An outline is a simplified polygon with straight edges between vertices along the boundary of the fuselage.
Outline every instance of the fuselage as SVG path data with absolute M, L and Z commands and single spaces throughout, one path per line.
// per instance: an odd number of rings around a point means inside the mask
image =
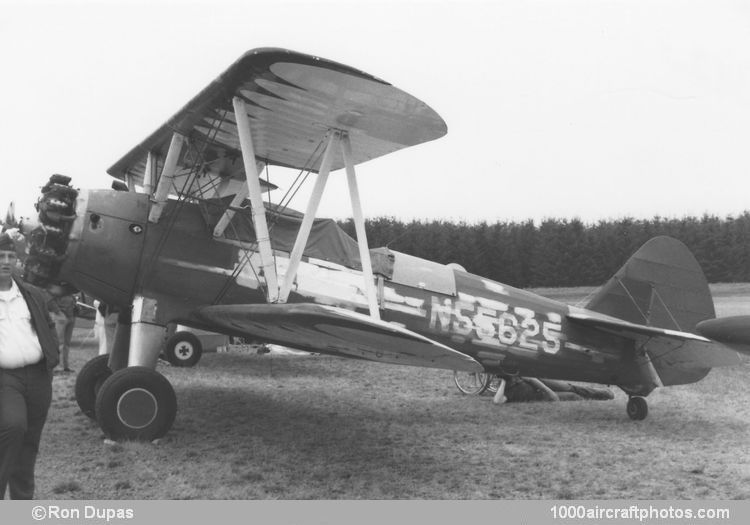
M 636 384 L 640 378 L 632 358 L 634 351 L 632 341 L 613 335 L 584 329 L 565 321 L 571 306 L 477 276 L 455 268 L 386 249 L 374 249 L 372 255 L 378 302 L 382 320 L 396 323 L 475 358 L 487 371 L 621 385 Z M 60 278 L 70 282 L 103 301 L 128 308 L 136 295 L 144 298 L 153 310 L 153 322 L 162 325 L 178 323 L 204 328 L 192 314 L 199 307 L 212 304 L 265 303 L 264 279 L 255 269 L 260 267 L 255 239 L 243 239 L 241 234 L 212 237 L 211 211 L 202 203 L 170 201 L 157 224 L 147 222 L 150 203 L 145 194 L 104 190 L 83 191 L 79 195 Z M 318 257 L 304 257 L 288 302 L 314 302 L 368 313 L 368 305 L 361 269 Z M 279 278 L 284 278 L 290 254 L 277 249 L 274 253 Z M 233 221 L 249 220 L 241 210 Z

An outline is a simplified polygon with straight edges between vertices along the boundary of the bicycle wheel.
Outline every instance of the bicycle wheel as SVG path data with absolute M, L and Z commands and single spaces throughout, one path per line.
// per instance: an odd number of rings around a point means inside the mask
M 492 378 L 492 374 L 484 373 L 454 371 L 454 381 L 458 389 L 463 393 L 469 395 L 479 395 L 486 390 Z

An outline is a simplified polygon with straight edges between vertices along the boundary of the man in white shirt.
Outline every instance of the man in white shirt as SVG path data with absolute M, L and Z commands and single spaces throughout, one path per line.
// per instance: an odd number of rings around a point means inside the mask
M 47 300 L 42 291 L 15 278 L 14 273 L 18 261 L 14 243 L 8 234 L 4 233 L 0 235 L 0 500 L 4 497 L 8 485 L 11 499 L 32 499 L 34 492 L 34 468 L 42 432 L 51 400 L 52 386 L 52 370 L 59 360 L 58 345 L 54 324 L 47 309 Z

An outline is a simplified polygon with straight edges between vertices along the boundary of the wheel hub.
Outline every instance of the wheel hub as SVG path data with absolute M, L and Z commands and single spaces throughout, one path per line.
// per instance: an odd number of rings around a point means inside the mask
M 179 345 L 176 350 L 176 354 L 178 358 L 186 360 L 191 358 L 194 352 L 192 344 L 185 342 Z
M 119 419 L 125 426 L 136 430 L 145 428 L 155 420 L 158 412 L 158 402 L 153 394 L 147 390 L 142 388 L 132 388 L 123 393 L 120 397 L 117 404 L 117 414 Z

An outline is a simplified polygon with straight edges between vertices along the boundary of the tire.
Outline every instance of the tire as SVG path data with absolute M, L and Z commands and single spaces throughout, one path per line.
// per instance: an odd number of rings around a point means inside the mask
M 644 397 L 631 397 L 628 401 L 626 408 L 628 416 L 633 420 L 642 420 L 646 418 L 648 414 L 648 406 L 647 402 Z
M 202 355 L 202 345 L 198 337 L 193 333 L 186 331 L 179 331 L 172 335 L 166 342 L 164 353 L 168 362 L 174 366 L 181 367 L 192 367 L 199 361 Z
M 106 437 L 115 440 L 129 440 L 150 441 L 164 436 L 172 426 L 177 412 L 177 405 L 175 392 L 168 380 L 161 374 L 147 367 L 128 367 L 112 374 L 101 386 L 96 401 L 96 410 L 97 420 Z
M 457 388 L 463 393 L 469 395 L 480 395 L 487 389 L 493 376 L 490 374 L 484 372 L 480 373 L 472 372 L 471 373 L 465 372 L 454 371 L 454 382 Z
M 75 387 L 75 397 L 79 407 L 84 414 L 95 421 L 96 417 L 95 409 L 97 394 L 101 386 L 107 378 L 111 376 L 112 372 L 108 367 L 109 355 L 99 355 L 88 361 L 81 369 L 76 378 Z

